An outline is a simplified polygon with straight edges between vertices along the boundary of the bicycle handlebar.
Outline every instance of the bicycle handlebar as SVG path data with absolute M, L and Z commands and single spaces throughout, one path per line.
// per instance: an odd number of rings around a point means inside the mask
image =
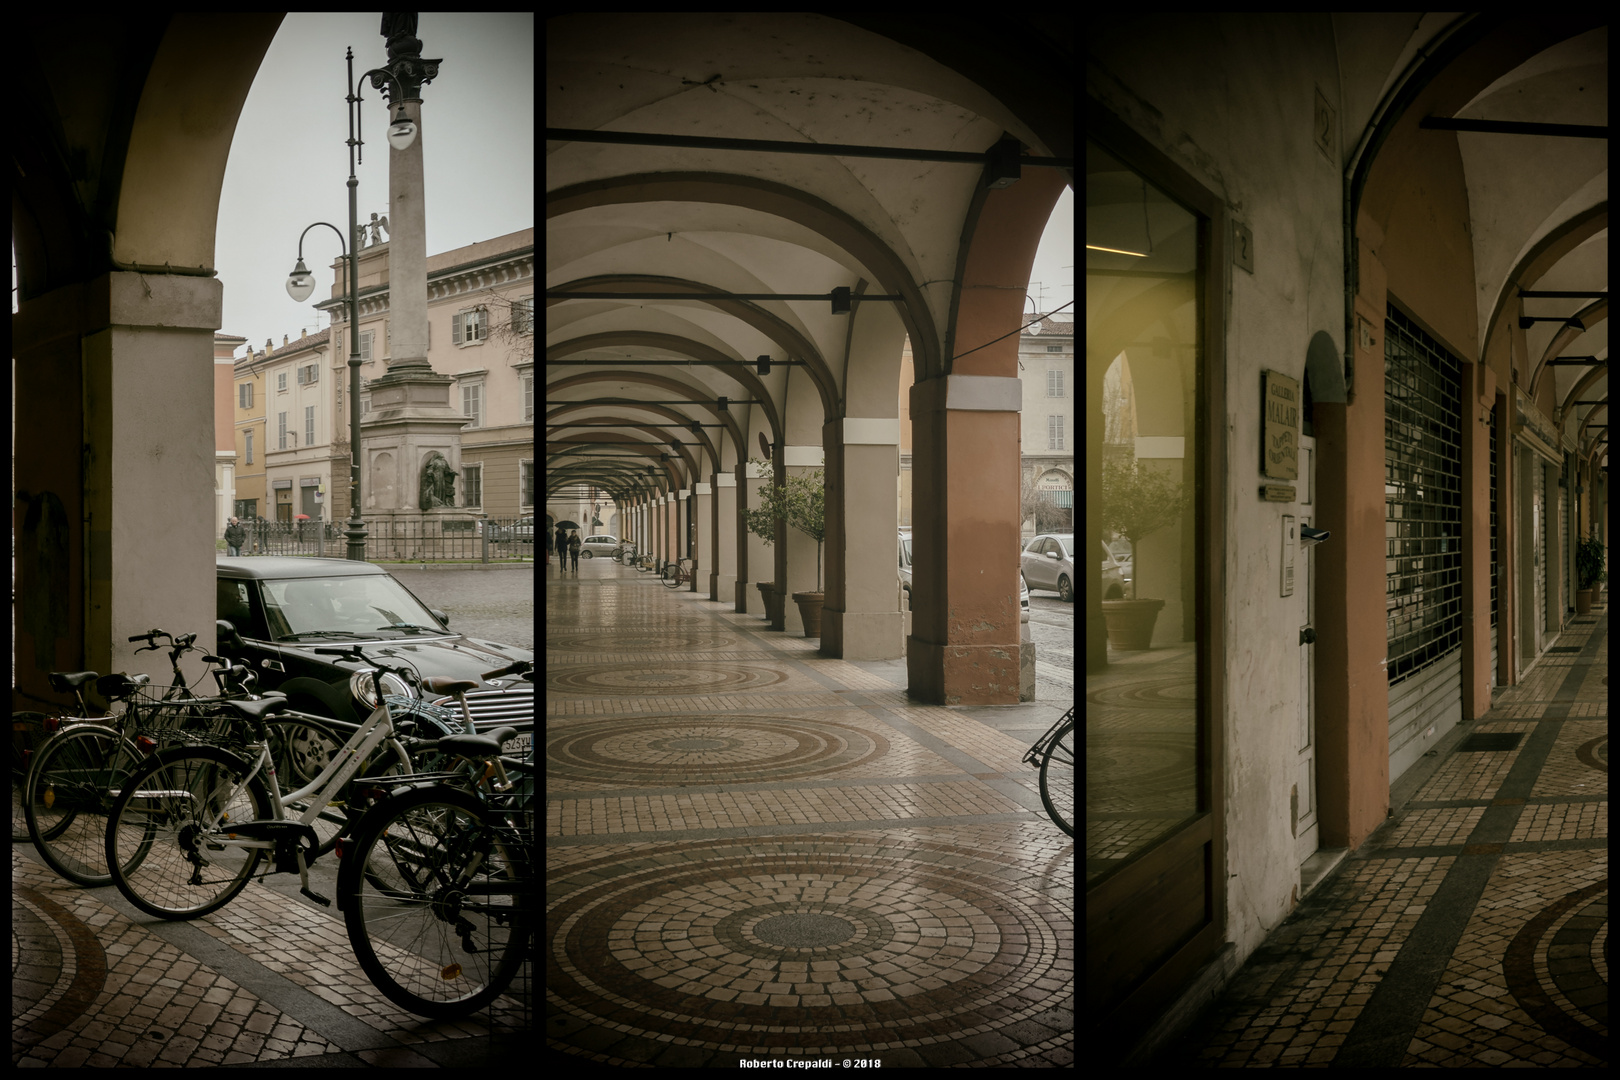
M 533 662 L 518 660 L 504 667 L 480 674 L 480 678 L 486 680 L 512 674 L 522 675 L 533 670 Z

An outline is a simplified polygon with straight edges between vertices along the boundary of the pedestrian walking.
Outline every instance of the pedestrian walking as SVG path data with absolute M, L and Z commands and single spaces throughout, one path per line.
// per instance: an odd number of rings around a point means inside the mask
M 568 542 L 568 550 L 571 558 L 572 568 L 577 575 L 579 558 L 582 547 L 582 542 L 576 529 Z
M 228 556 L 237 557 L 241 556 L 241 549 L 245 543 L 247 535 L 246 529 L 241 525 L 237 517 L 233 516 L 228 519 L 228 524 L 224 533 Z
M 556 531 L 556 549 L 562 570 L 566 570 L 568 562 L 567 549 L 568 538 L 566 529 L 559 526 Z

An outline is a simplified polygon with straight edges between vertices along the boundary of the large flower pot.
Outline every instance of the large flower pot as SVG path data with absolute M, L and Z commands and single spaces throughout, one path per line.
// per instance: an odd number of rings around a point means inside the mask
M 1576 613 L 1579 615 L 1586 615 L 1590 613 L 1593 593 L 1592 588 L 1583 588 L 1576 591 Z
M 1158 614 L 1165 604 L 1165 600 L 1147 599 L 1143 600 L 1118 600 L 1101 602 L 1110 643 L 1118 650 L 1147 650 L 1151 648 L 1153 629 Z
M 825 599 L 824 592 L 799 592 L 792 595 L 799 608 L 805 629 L 805 637 L 819 637 L 821 632 L 821 617 Z
M 755 584 L 760 591 L 765 607 L 766 618 L 773 628 L 783 624 L 783 610 L 785 598 L 783 593 L 775 589 L 774 582 L 759 582 Z

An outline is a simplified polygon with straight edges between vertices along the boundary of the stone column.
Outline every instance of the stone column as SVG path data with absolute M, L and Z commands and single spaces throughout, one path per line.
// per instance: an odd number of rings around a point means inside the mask
M 904 653 L 897 559 L 898 532 L 894 477 L 898 470 L 899 421 L 895 419 L 842 418 L 825 424 L 827 537 L 824 552 L 826 603 L 822 617 L 822 654 L 850 659 L 896 659 Z
M 737 483 L 734 473 L 722 472 L 714 473 L 716 529 L 716 548 L 711 576 L 712 581 L 711 600 L 734 602 L 736 594 L 738 539 L 736 524 L 737 518 Z
M 424 131 L 421 119 L 421 100 L 405 100 L 406 114 L 417 123 L 417 135 L 404 151 L 390 147 L 389 332 L 389 374 L 404 370 L 431 371 L 428 359 L 428 330 L 423 162 Z
M 953 375 L 915 383 L 910 395 L 914 437 L 913 620 L 906 651 L 911 696 L 945 705 L 1012 704 L 1020 699 L 1018 568 L 1019 380 L 1009 377 Z

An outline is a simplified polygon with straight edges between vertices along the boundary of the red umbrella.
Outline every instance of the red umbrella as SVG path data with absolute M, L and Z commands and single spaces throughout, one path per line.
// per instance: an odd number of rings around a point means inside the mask
M 303 521 L 311 519 L 309 515 L 299 514 L 295 516 L 295 520 Z

